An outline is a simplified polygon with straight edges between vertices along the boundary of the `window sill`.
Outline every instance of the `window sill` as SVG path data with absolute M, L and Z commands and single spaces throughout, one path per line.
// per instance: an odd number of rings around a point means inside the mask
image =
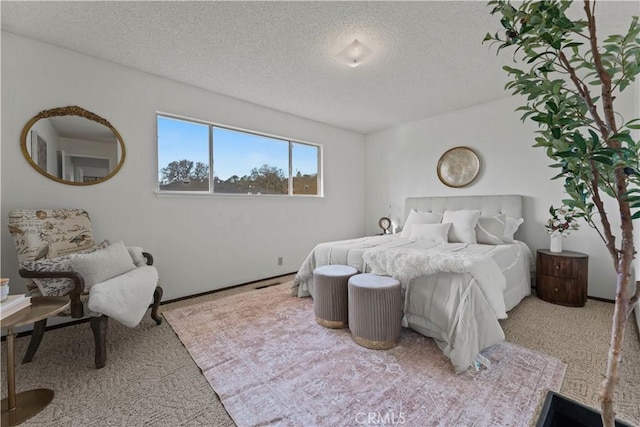
M 263 194 L 241 194 L 221 193 L 199 192 L 195 191 L 191 192 L 169 191 L 155 191 L 156 198 L 205 198 L 209 197 L 218 198 L 249 198 L 253 199 L 266 198 L 284 198 L 288 199 L 309 198 L 324 198 L 324 195 L 285 195 Z

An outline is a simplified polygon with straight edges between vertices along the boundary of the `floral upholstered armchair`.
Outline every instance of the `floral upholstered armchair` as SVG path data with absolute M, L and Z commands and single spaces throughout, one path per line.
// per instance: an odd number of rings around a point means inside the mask
M 8 226 L 18 254 L 20 276 L 28 280 L 26 285 L 30 295 L 59 296 L 68 295 L 71 301 L 70 309 L 62 314 L 75 318 L 90 317 L 90 324 L 95 340 L 95 363 L 97 368 L 102 368 L 106 362 L 106 336 L 107 322 L 110 317 L 130 327 L 136 327 L 152 302 L 151 317 L 159 324 L 163 321 L 157 313 L 163 290 L 158 284 L 158 272 L 152 265 L 154 257 L 137 247 L 126 247 L 123 242 L 110 243 L 106 240 L 100 243 L 94 241 L 89 214 L 83 209 L 22 209 L 9 211 Z M 22 363 L 30 362 L 37 351 L 44 334 L 46 323 L 45 319 L 35 323 L 32 337 Z

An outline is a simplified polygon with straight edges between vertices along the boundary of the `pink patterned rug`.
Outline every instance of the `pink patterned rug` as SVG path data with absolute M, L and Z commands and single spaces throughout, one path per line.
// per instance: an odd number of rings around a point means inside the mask
M 473 373 L 455 374 L 451 365 L 432 340 L 404 328 L 399 346 L 389 350 L 368 350 L 351 341 L 348 329 L 334 330 L 319 326 L 314 320 L 312 299 L 289 296 L 286 284 L 167 311 L 163 313 L 238 426 L 288 425 L 295 426 L 359 426 L 366 425 L 441 426 L 528 426 L 546 389 L 559 390 L 567 366 L 557 359 L 505 342 L 491 347 L 482 353 L 492 361 L 491 369 Z

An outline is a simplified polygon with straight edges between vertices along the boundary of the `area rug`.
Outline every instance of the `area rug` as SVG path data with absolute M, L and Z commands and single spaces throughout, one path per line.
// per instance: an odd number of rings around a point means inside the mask
M 433 426 L 529 426 L 546 389 L 558 391 L 567 366 L 557 359 L 505 342 L 486 349 L 483 353 L 491 362 L 490 369 L 456 375 L 450 362 L 437 347 L 433 340 L 404 328 L 400 344 L 391 350 L 370 350 L 353 343 L 348 329 L 327 329 L 315 323 L 312 299 L 291 297 L 285 284 L 166 311 L 164 315 L 238 426 L 351 426 L 374 425 Z

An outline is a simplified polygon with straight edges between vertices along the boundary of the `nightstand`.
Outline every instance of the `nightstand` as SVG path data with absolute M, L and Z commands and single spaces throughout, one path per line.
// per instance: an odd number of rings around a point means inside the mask
M 581 307 L 585 305 L 587 299 L 588 277 L 588 255 L 583 253 L 568 251 L 556 253 L 541 249 L 537 251 L 536 278 L 536 288 L 538 297 L 549 302 L 566 306 Z

